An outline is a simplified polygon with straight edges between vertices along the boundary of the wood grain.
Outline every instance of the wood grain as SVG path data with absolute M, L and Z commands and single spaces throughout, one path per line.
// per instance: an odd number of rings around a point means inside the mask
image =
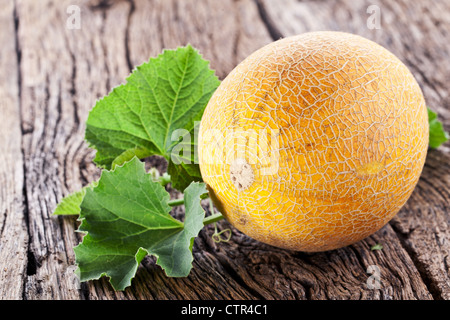
M 105 278 L 79 284 L 73 272 L 74 256 L 72 248 L 82 239 L 75 231 L 79 225 L 74 217 L 54 217 L 52 212 L 62 197 L 97 178 L 100 172 L 92 163 L 93 153 L 84 142 L 84 121 L 96 100 L 124 81 L 131 69 L 168 48 L 173 48 L 190 43 L 201 52 L 222 79 L 251 52 L 280 37 L 312 30 L 341 30 L 360 34 L 385 46 L 408 65 L 423 89 L 428 104 L 437 111 L 450 131 L 450 101 L 446 85 L 449 79 L 450 37 L 449 5 L 447 1 L 399 2 L 377 1 L 309 1 L 227 0 L 221 1 L 171 0 L 63 1 L 1 0 L 0 28 L 0 68 L 0 89 L 2 118 L 8 119 L 0 127 L 0 146 L 7 151 L 0 154 L 0 299 L 357 299 L 450 299 L 449 256 L 450 145 L 429 152 L 422 178 L 408 203 L 391 223 L 369 238 L 345 249 L 315 254 L 293 252 L 264 245 L 234 230 L 231 242 L 215 244 L 212 240 L 213 226 L 206 227 L 194 243 L 194 268 L 187 278 L 167 278 L 152 257 L 145 258 L 131 287 L 123 292 L 114 292 Z M 379 5 L 382 19 L 381 29 L 367 29 L 367 7 L 373 4 Z M 81 11 L 81 29 L 67 29 L 67 7 L 77 4 Z M 381 289 L 367 289 L 368 267 L 375 264 L 381 272 Z M 162 169 L 166 165 L 158 158 L 151 158 L 148 163 Z M 383 251 L 370 251 L 371 245 L 383 243 Z M 231 228 L 225 220 L 217 224 L 220 229 Z M 182 207 L 173 211 L 177 217 L 183 214 Z
M 20 56 L 16 46 L 16 40 L 14 36 L 17 25 L 15 8 L 13 2 L 1 0 L 0 5 L 0 24 L 1 28 L 0 37 L 0 71 L 0 108 L 2 123 L 0 127 L 0 145 L 2 152 L 0 152 L 0 288 L 0 297 L 7 299 L 18 299 L 22 298 L 23 285 L 27 270 L 27 257 L 29 236 L 27 228 L 27 204 L 24 200 L 23 194 L 24 190 L 23 158 L 21 148 L 20 98 L 19 77 L 18 67 Z

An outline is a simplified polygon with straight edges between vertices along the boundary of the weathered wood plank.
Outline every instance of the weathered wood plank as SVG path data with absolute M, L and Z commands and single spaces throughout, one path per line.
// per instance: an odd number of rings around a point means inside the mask
M 227 0 L 221 1 L 209 0 L 203 1 L 201 6 L 197 1 L 178 1 L 156 0 L 154 1 L 135 1 L 135 8 L 131 14 L 129 29 L 130 63 L 134 66 L 148 60 L 149 56 L 156 56 L 165 48 L 175 48 L 189 43 L 200 50 L 205 59 L 210 60 L 211 66 L 216 72 L 219 78 L 223 79 L 236 65 L 251 53 L 271 41 L 270 37 L 259 17 L 258 11 L 252 0 L 238 1 Z
M 74 217 L 63 218 L 51 215 L 63 192 L 74 191 L 88 180 L 93 179 L 96 172 L 89 160 L 90 152 L 86 147 L 83 140 L 83 123 L 90 107 L 98 96 L 103 95 L 107 84 L 108 73 L 103 63 L 99 63 L 95 68 L 91 68 L 90 63 L 104 60 L 105 56 L 101 40 L 102 21 L 101 14 L 89 14 L 88 9 L 82 14 L 82 29 L 72 29 L 67 27 L 67 9 L 74 1 L 57 2 L 49 1 L 19 1 L 17 7 L 20 26 L 18 39 L 22 53 L 21 69 L 22 87 L 21 111 L 23 131 L 23 147 L 25 159 L 26 195 L 28 206 L 28 227 L 30 231 L 29 263 L 32 267 L 26 277 L 24 285 L 26 299 L 81 299 L 80 285 L 74 273 L 74 257 L 73 248 L 80 240 L 80 236 L 74 232 L 78 226 Z M 124 59 L 120 64 L 126 73 L 126 63 Z M 121 29 L 125 26 L 118 24 L 117 28 Z M 90 32 L 94 33 L 96 37 L 90 37 Z
M 450 299 L 450 224 L 450 195 L 449 191 L 450 181 L 450 172 L 447 164 L 450 162 L 450 154 L 437 150 L 431 150 L 427 157 L 426 164 L 419 182 L 409 201 L 391 223 L 399 236 L 403 245 L 410 255 L 421 273 L 434 297 L 438 299 Z
M 23 172 L 23 159 L 21 149 L 21 128 L 19 106 L 20 102 L 19 93 L 18 63 L 19 55 L 16 46 L 16 33 L 15 9 L 13 1 L 0 0 L 0 24 L 1 28 L 0 35 L 0 74 L 0 118 L 2 123 L 0 127 L 0 242 L 0 299 L 22 299 L 23 281 L 27 271 L 27 259 L 28 233 L 26 225 L 26 204 L 23 200 L 24 177 Z
M 105 279 L 79 285 L 73 273 L 74 256 L 72 249 L 80 240 L 75 218 L 51 216 L 56 204 L 63 196 L 95 179 L 100 172 L 92 163 L 93 152 L 84 143 L 84 122 L 95 101 L 123 81 L 133 67 L 160 53 L 163 48 L 172 48 L 190 43 L 201 51 L 222 80 L 233 67 L 253 51 L 279 37 L 311 30 L 324 29 L 344 30 L 361 34 L 383 44 L 397 54 L 407 57 L 407 63 L 422 85 L 427 99 L 445 120 L 449 130 L 448 94 L 445 85 L 448 75 L 448 36 L 445 32 L 448 18 L 441 14 L 445 8 L 443 3 L 404 11 L 406 5 L 378 2 L 382 16 L 382 30 L 370 30 L 366 28 L 368 2 L 335 1 L 331 6 L 329 2 L 259 1 L 248 0 L 206 1 L 200 5 L 196 0 L 112 1 L 34 1 L 18 0 L 16 11 L 19 26 L 17 40 L 21 52 L 20 71 L 20 115 L 18 96 L 18 81 L 9 90 L 11 121 L 0 129 L 0 146 L 10 140 L 5 169 L 0 167 L 0 181 L 4 179 L 1 173 L 6 172 L 6 187 L 1 186 L 0 226 L 13 226 L 18 233 L 14 245 L 24 260 L 14 265 L 14 275 L 0 277 L 0 290 L 7 281 L 14 281 L 16 286 L 9 296 L 30 299 L 427 299 L 447 298 L 448 274 L 448 203 L 449 196 L 448 153 L 443 149 L 431 152 L 424 172 L 425 176 L 405 208 L 392 223 L 364 241 L 344 249 L 315 254 L 296 253 L 267 246 L 251 239 L 235 230 L 231 242 L 216 244 L 210 239 L 214 228 L 210 225 L 202 231 L 194 246 L 194 268 L 187 278 L 167 278 L 151 256 L 144 260 L 131 287 L 123 292 L 114 292 Z M 377 266 L 381 273 L 381 289 L 367 289 L 368 266 Z M 67 28 L 68 9 L 71 4 L 80 7 L 81 29 Z M 0 53 L 17 57 L 16 48 L 2 28 L 0 38 L 6 45 L 0 49 Z M 14 7 L 7 6 L 0 19 L 14 34 Z M 3 227 L 0 258 L 11 258 L 13 243 L 3 241 L 7 227 Z M 17 63 L 11 66 L 6 79 L 0 75 L 0 90 L 17 72 Z M 383 243 L 383 251 L 370 251 L 374 243 Z M 165 164 L 155 158 L 148 163 L 163 168 Z M 404 47 L 409 43 L 421 43 L 420 48 Z M 225 220 L 218 224 L 220 229 L 230 227 Z M 180 207 L 173 213 L 179 216 L 183 214 Z M 440 67 L 435 67 L 433 60 L 440 62 Z M 18 161 L 22 156 L 21 144 L 25 162 Z M 0 66 L 9 65 L 1 59 Z M 426 8 L 427 18 L 421 13 Z M 23 215 L 25 202 L 27 215 Z

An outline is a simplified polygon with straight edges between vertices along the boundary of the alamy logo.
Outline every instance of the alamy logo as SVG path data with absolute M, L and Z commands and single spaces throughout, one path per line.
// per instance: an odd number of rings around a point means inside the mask
M 370 5 L 367 9 L 366 13 L 370 14 L 370 15 L 367 20 L 367 28 L 371 30 L 376 29 L 381 29 L 381 14 L 380 7 L 376 5 Z
M 381 287 L 381 275 L 380 268 L 376 265 L 369 265 L 366 272 L 370 275 L 366 282 L 366 284 L 368 289 L 380 289 Z
M 81 10 L 79 6 L 75 5 L 70 5 L 69 7 L 68 5 L 66 12 L 69 16 L 66 21 L 66 25 L 67 29 L 72 30 L 76 30 L 81 29 Z

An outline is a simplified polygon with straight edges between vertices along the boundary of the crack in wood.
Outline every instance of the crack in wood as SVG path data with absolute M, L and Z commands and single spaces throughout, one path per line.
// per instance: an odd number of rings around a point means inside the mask
M 124 43 L 126 60 L 130 72 L 132 72 L 134 68 L 134 66 L 131 60 L 129 38 L 130 40 L 130 28 L 132 16 L 135 10 L 135 4 L 133 0 L 128 0 L 130 7 L 128 14 L 127 21 L 127 25 L 125 31 Z
M 25 224 L 28 237 L 27 247 L 27 251 L 26 272 L 23 276 L 22 294 L 22 298 L 26 299 L 27 276 L 36 272 L 36 265 L 34 255 L 31 250 L 31 236 L 29 213 L 29 204 L 27 190 L 27 170 L 26 166 L 23 139 L 21 140 L 21 150 L 23 169 L 23 187 L 22 191 L 23 201 L 23 205 L 22 203 Z M 14 21 L 14 35 L 17 64 L 18 94 L 18 100 L 20 115 L 22 115 L 22 78 L 21 69 L 22 55 L 19 38 L 19 32 L 20 22 L 17 7 L 17 2 L 14 1 L 13 11 Z M 30 132 L 25 129 L 21 118 L 21 133 L 24 135 Z
M 278 39 L 283 38 L 283 35 L 278 28 L 272 21 L 266 10 L 265 6 L 261 0 L 254 0 L 258 9 L 259 14 L 261 19 L 265 26 L 273 41 L 280 40 Z
M 396 233 L 402 246 L 406 251 L 412 260 L 419 273 L 422 280 L 425 285 L 432 296 L 434 300 L 443 300 L 442 292 L 438 285 L 427 270 L 427 266 L 423 264 L 420 260 L 417 254 L 410 245 L 407 241 L 408 235 L 409 233 L 406 234 L 400 230 L 398 230 L 395 224 L 390 224 Z

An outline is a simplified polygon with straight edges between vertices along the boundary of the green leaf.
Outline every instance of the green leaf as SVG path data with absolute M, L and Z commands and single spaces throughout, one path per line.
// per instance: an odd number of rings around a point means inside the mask
M 135 157 L 142 159 L 152 155 L 150 151 L 144 148 L 134 147 L 136 148 L 129 149 L 125 151 L 119 155 L 115 158 L 111 165 L 111 169 L 113 169 L 117 166 L 123 165 L 124 163 L 129 161 Z
M 172 179 L 172 187 L 173 187 L 179 190 L 183 190 L 193 181 L 203 181 L 197 159 L 198 153 L 198 147 L 196 139 L 189 139 L 192 135 L 192 131 L 187 134 L 180 134 L 180 142 L 172 149 L 171 160 L 168 165 L 168 173 Z M 195 136 L 198 136 L 199 124 L 197 122 L 193 130 Z M 195 150 L 192 152 L 185 155 L 184 150 Z
M 62 199 L 57 206 L 53 214 L 56 215 L 80 215 L 80 206 L 88 188 L 92 188 L 97 186 L 98 182 L 95 181 L 90 184 L 84 187 L 79 191 L 70 194 Z
M 428 108 L 429 130 L 429 146 L 432 148 L 437 148 L 442 144 L 446 142 L 450 139 L 450 137 L 449 133 L 444 130 L 443 125 L 437 118 L 437 114 L 434 112 L 429 108 Z
M 189 134 L 194 142 L 194 127 L 196 122 L 200 121 L 208 101 L 220 82 L 209 67 L 209 62 L 203 59 L 196 49 L 189 45 L 175 50 L 166 50 L 156 58 L 151 58 L 148 62 L 138 66 L 128 78 L 126 84 L 116 87 L 109 95 L 98 101 L 90 113 L 86 125 L 86 132 L 85 137 L 91 147 L 97 150 L 95 161 L 97 165 L 109 169 L 122 164 L 135 156 L 141 159 L 153 155 L 159 155 L 165 157 L 167 161 L 172 162 L 171 155 L 172 149 L 181 142 L 172 137 L 177 137 L 177 129 Z M 177 186 L 179 190 L 183 190 L 191 181 L 202 181 L 200 176 L 186 176 L 181 183 L 176 180 L 171 181 Z M 194 145 L 190 143 L 191 153 L 195 153 Z M 189 166 L 198 167 L 197 163 L 190 163 Z M 192 172 L 197 170 L 186 170 L 186 175 Z
M 177 165 L 169 161 L 168 170 L 168 174 L 170 175 L 172 184 L 173 187 L 179 190 L 182 190 L 192 182 L 194 181 L 198 182 L 202 181 L 201 173 L 199 167 L 194 164 L 187 164 L 181 163 Z
M 379 244 L 374 245 L 371 247 L 371 251 L 380 250 L 381 250 L 383 249 L 383 245 L 378 243 Z
M 170 197 L 168 192 L 157 182 L 153 181 L 151 175 L 146 173 L 144 164 L 135 157 L 121 166 L 117 166 L 113 171 L 103 171 L 97 187 L 87 190 L 82 203 L 80 218 L 82 222 L 78 231 L 86 233 L 81 244 L 74 248 L 81 281 L 85 281 L 98 278 L 105 275 L 109 277 L 114 290 L 122 290 L 129 286 L 142 259 L 148 254 L 156 256 L 158 265 L 164 269 L 167 276 L 176 277 L 184 277 L 188 275 L 192 267 L 192 241 L 203 227 L 203 220 L 205 213 L 200 204 L 200 196 L 207 192 L 204 183 L 192 183 L 185 191 L 184 195 L 186 212 L 184 222 L 178 221 L 170 215 L 171 208 L 168 204 Z

